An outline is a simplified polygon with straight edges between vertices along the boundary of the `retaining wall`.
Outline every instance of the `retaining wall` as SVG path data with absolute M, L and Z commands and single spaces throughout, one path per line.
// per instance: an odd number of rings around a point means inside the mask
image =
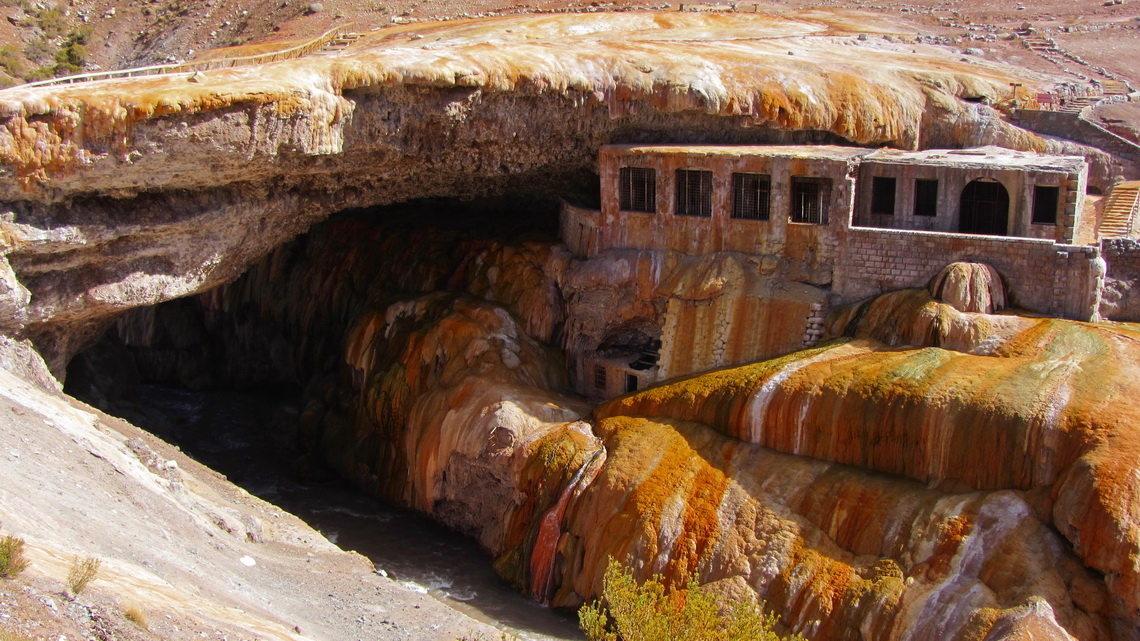
M 1003 276 L 1012 304 L 1035 312 L 1083 320 L 1094 318 L 1099 304 L 1100 253 L 1098 247 L 1058 244 L 1050 240 L 967 235 L 903 230 L 851 227 L 842 243 L 833 277 L 833 292 L 839 304 L 845 304 L 890 291 L 924 286 L 943 266 L 956 261 L 984 262 L 991 265 Z

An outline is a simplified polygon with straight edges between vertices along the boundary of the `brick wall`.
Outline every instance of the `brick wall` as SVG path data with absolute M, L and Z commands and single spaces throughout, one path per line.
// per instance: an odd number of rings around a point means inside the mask
M 955 261 L 983 262 L 991 265 L 1003 276 L 1010 298 L 1014 305 L 1036 312 L 1086 320 L 1095 316 L 1098 290 L 1095 280 L 1099 252 L 1097 247 L 1056 244 L 1049 240 L 962 235 L 942 233 L 851 227 L 841 245 L 833 282 L 833 290 L 840 304 L 903 288 L 922 287 L 944 266 Z

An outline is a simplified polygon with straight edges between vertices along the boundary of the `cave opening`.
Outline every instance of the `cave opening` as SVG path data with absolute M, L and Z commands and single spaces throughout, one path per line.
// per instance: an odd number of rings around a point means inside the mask
M 358 372 L 346 363 L 346 350 L 364 315 L 409 301 L 428 301 L 429 305 L 483 304 L 483 299 L 507 299 L 537 273 L 558 241 L 558 213 L 562 196 L 588 206 L 596 199 L 597 176 L 588 176 L 567 196 L 527 190 L 475 199 L 433 198 L 341 212 L 263 258 L 237 279 L 212 291 L 124 313 L 98 342 L 72 359 L 67 370 L 65 392 L 154 433 L 255 495 L 301 517 L 336 543 L 370 557 L 380 570 L 475 617 L 492 621 L 523 639 L 581 639 L 572 615 L 537 604 L 497 575 L 477 542 L 411 510 L 401 501 L 338 468 L 339 451 L 347 447 L 382 452 L 372 437 L 350 443 L 329 434 L 353 419 Z M 562 329 L 556 320 L 543 337 L 552 346 L 560 342 Z

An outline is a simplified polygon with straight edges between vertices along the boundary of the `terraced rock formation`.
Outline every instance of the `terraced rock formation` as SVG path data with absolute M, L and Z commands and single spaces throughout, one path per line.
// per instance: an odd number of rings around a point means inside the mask
M 1010 98 L 1011 82 L 1047 90 L 1052 78 L 979 60 L 964 61 L 940 46 L 856 39 L 858 33 L 891 31 L 863 13 L 807 12 L 782 15 L 642 13 L 507 18 L 404 26 L 364 35 L 352 49 L 333 55 L 207 73 L 202 83 L 178 75 L 109 81 L 79 86 L 8 90 L 0 94 L 0 199 L 2 203 L 4 331 L 35 337 L 55 370 L 111 316 L 125 309 L 198 292 L 233 279 L 257 258 L 336 210 L 429 197 L 479 195 L 527 184 L 554 194 L 579 189 L 603 142 L 658 140 L 720 142 L 838 142 L 905 147 L 1000 145 L 1022 149 L 1071 149 L 1011 126 L 992 107 Z M 1110 157 L 1090 151 L 1096 183 L 1117 171 Z

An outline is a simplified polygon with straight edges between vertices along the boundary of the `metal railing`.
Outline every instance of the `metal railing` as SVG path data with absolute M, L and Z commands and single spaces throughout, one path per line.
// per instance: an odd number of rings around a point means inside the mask
M 117 78 L 203 71 L 274 62 L 302 57 L 323 48 L 336 39 L 348 33 L 348 29 L 354 23 L 347 23 L 336 27 L 303 44 L 277 51 L 267 53 L 192 62 L 161 65 L 79 74 L 49 79 L 15 86 L 10 89 L 37 87 Z

